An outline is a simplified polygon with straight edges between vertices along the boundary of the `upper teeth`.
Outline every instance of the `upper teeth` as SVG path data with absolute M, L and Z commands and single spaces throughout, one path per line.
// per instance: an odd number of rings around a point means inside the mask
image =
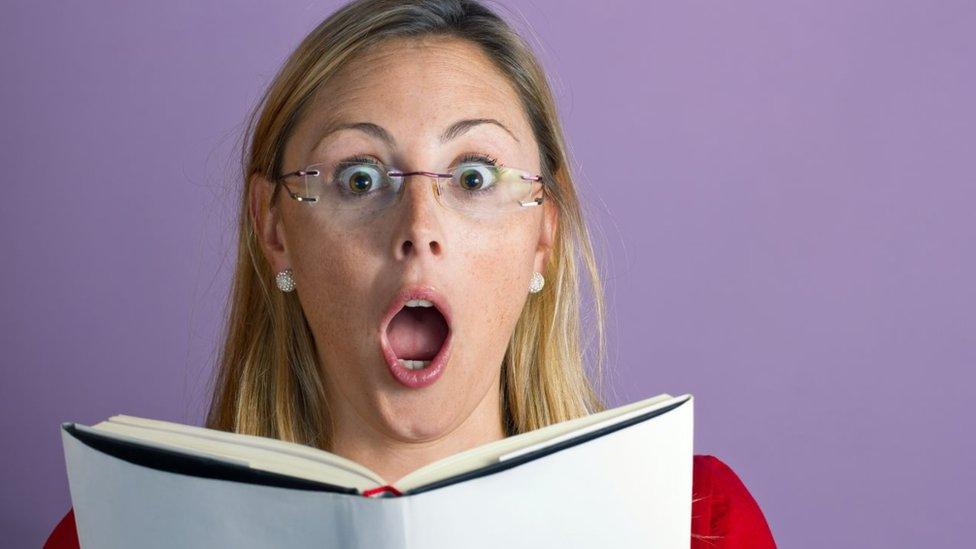
M 433 307 L 433 303 L 431 301 L 420 299 L 415 299 L 407 302 L 405 307 Z

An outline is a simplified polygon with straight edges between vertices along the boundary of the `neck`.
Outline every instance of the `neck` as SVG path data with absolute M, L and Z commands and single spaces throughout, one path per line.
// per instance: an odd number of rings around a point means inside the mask
M 344 406 L 340 406 L 335 417 L 332 448 L 328 451 L 363 465 L 381 476 L 388 484 L 392 484 L 410 472 L 449 456 L 505 437 L 499 394 L 497 390 L 489 390 L 485 397 L 472 413 L 453 429 L 434 439 L 415 442 L 395 438 L 362 421 L 359 415 Z

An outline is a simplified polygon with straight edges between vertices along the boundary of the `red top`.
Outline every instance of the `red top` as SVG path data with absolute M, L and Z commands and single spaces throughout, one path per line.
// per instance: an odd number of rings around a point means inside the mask
M 754 499 L 736 474 L 722 461 L 712 455 L 695 455 L 693 459 L 693 490 L 691 536 L 691 549 L 775 549 L 776 545 L 764 516 Z M 74 517 L 71 508 L 53 530 L 45 544 L 44 549 L 79 549 Z

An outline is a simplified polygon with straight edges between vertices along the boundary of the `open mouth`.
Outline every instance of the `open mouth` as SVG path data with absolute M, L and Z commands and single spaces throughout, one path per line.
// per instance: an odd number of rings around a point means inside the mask
M 390 372 L 395 379 L 405 386 L 416 389 L 428 386 L 437 381 L 445 369 L 451 350 L 452 342 L 451 311 L 446 299 L 432 287 L 415 286 L 403 290 L 394 300 L 386 317 L 387 321 L 382 329 L 380 340 L 383 354 Z
M 387 337 L 391 348 L 401 365 L 411 370 L 428 368 L 441 349 L 450 331 L 446 319 L 436 306 L 430 301 L 419 299 L 409 300 L 391 320 L 387 328 Z

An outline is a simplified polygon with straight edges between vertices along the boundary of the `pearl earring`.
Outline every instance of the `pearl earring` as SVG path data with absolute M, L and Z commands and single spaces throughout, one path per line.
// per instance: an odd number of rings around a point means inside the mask
M 545 280 L 541 273 L 535 271 L 531 280 L 529 292 L 535 294 L 542 290 L 545 283 Z
M 296 285 L 292 274 L 292 270 L 288 268 L 276 274 L 276 283 L 279 289 L 283 292 L 290 292 L 294 290 Z

